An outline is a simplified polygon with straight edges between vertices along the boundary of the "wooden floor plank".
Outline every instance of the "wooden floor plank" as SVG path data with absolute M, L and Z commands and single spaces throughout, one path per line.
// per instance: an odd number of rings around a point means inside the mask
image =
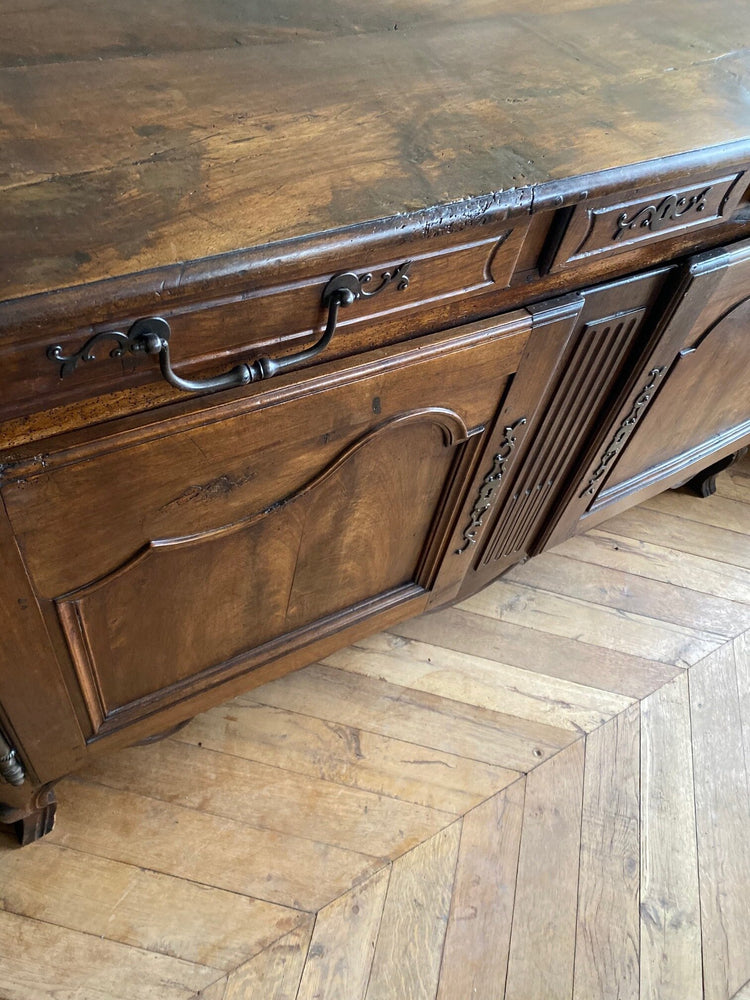
M 636 1000 L 683 1000 L 750 999 L 747 936 L 750 805 L 750 631 L 738 636 L 750 598 L 750 527 L 738 531 L 750 506 L 750 460 L 718 477 L 718 498 L 696 501 L 682 492 L 619 516 L 512 574 L 493 609 L 450 608 L 401 625 L 351 651 L 254 691 L 206 714 L 165 743 L 108 757 L 82 777 L 61 782 L 58 827 L 43 844 L 0 852 L 0 999 L 9 1000 L 380 1000 L 502 1000 L 506 980 L 511 1000 Z M 641 783 L 641 914 L 635 925 L 638 896 L 637 777 Z M 639 931 L 643 949 L 639 983 L 634 959 Z M 640 745 L 635 699 L 644 699 Z M 701 916 L 706 993 L 702 984 Z
M 702 1000 L 702 981 L 699 890 L 695 835 L 695 817 L 687 675 L 682 675 L 644 701 L 641 707 L 641 1000 Z
M 675 514 L 684 520 L 694 521 L 702 525 L 709 525 L 744 535 L 750 531 L 750 507 L 745 503 L 718 495 L 711 497 L 707 504 L 706 498 L 697 497 L 685 489 L 678 491 L 666 491 L 645 501 L 640 505 L 644 509 L 670 514 Z
M 387 736 L 406 740 L 436 750 L 450 753 L 524 772 L 572 741 L 574 734 L 554 727 L 517 720 L 508 713 L 496 713 L 320 664 L 315 664 L 302 671 L 271 682 L 247 696 L 249 700 L 305 714 L 310 714 L 335 724 L 347 723 Z M 529 736 L 536 743 L 529 758 Z
M 527 776 L 527 781 L 515 903 L 506 989 L 506 1000 L 571 1000 L 573 983 L 584 758 L 583 741 L 579 741 Z
M 732 645 L 728 644 L 691 670 L 689 678 L 702 928 L 704 1000 L 725 1000 L 736 992 L 750 977 L 750 783 L 743 739 L 735 656 Z
M 750 1000 L 750 981 L 748 981 L 734 996 L 731 1000 Z
M 637 704 L 586 738 L 577 924 L 573 1000 L 639 1000 L 639 867 L 640 839 L 639 819 L 640 755 L 640 713 Z
M 0 910 L 0 995 L 5 1000 L 38 1000 L 42 997 L 68 998 L 83 1000 L 190 1000 L 203 985 L 210 986 L 221 975 L 217 970 L 113 942 L 95 935 L 85 934 Z
M 557 678 L 546 677 L 492 660 L 385 633 L 361 640 L 352 647 L 327 657 L 323 663 L 394 683 L 399 682 L 413 689 L 494 711 L 510 713 L 517 718 L 577 732 L 592 730 L 626 707 L 632 699 L 597 688 L 590 688 Z
M 633 655 L 647 657 L 683 667 L 699 661 L 721 643 L 720 638 L 696 629 L 656 621 L 645 616 L 591 604 L 573 598 L 554 595 L 528 587 L 499 580 L 457 606 L 463 609 L 485 615 L 495 620 L 530 625 L 540 631 L 576 639 L 599 647 L 610 648 Z
M 390 867 L 386 867 L 362 884 L 322 909 L 317 916 L 306 963 L 296 1000 L 317 1000 L 339 997 L 349 1000 L 364 1000 L 368 984 L 390 876 Z
M 230 974 L 222 1000 L 295 1000 L 307 957 L 309 944 L 315 919 L 310 915 L 304 923 L 234 972 Z
M 105 857 L 309 912 L 316 910 L 382 866 L 382 860 L 311 840 L 266 831 L 226 818 L 69 778 L 57 786 L 62 815 L 48 841 L 101 857 Z
M 592 578 L 596 578 L 601 566 L 640 576 L 644 580 L 657 580 L 663 583 L 695 590 L 700 593 L 723 597 L 735 602 L 750 603 L 750 575 L 746 569 L 673 548 L 617 534 L 609 527 L 614 523 L 610 521 L 583 535 L 576 536 L 555 547 L 554 553 L 569 556 L 589 565 Z
M 128 749 L 93 763 L 81 773 L 81 778 L 121 790 L 134 792 L 208 814 L 239 820 L 255 828 L 308 839 L 363 854 L 385 857 L 397 856 L 441 829 L 454 818 L 450 814 L 328 781 L 185 744 L 166 741 L 156 745 Z
M 750 569 L 750 535 L 692 521 L 664 512 L 636 507 L 620 513 L 606 522 L 606 530 L 613 533 L 686 552 L 745 569 Z
M 672 584 L 666 584 L 634 574 L 600 566 L 596 574 L 592 574 L 590 565 L 563 554 L 544 553 L 533 563 L 515 567 L 504 576 L 504 580 L 530 586 L 556 594 L 677 625 L 729 639 L 750 627 L 750 603 L 730 600 Z
M 31 850 L 0 853 L 0 907 L 7 911 L 139 948 L 229 972 L 299 924 L 303 918 L 299 911 L 104 858 L 78 852 L 44 841 Z
M 741 732 L 744 750 L 746 767 L 750 770 L 750 630 L 734 639 L 733 646 L 738 693 Z
M 721 497 L 750 504 L 750 466 L 745 462 L 735 466 L 716 477 L 716 494 Z
M 463 996 L 476 1000 L 498 1000 L 506 980 L 524 802 L 525 780 L 517 782 L 467 814 L 463 822 L 457 867 L 443 956 L 437 1000 L 454 1000 Z
M 508 769 L 376 734 L 344 723 L 335 723 L 264 705 L 236 700 L 197 717 L 174 739 L 319 778 L 448 812 L 457 817 L 517 779 L 519 773 Z
M 393 865 L 366 996 L 366 1000 L 393 1000 L 398 997 L 413 1000 L 435 1000 L 442 952 L 448 918 L 461 830 L 460 820 L 397 861 Z
M 643 698 L 679 673 L 680 669 L 665 663 L 627 654 L 507 622 L 497 622 L 486 616 L 452 607 L 402 623 L 389 629 L 389 633 L 434 644 L 460 652 L 481 656 L 538 673 L 546 677 L 552 677 L 638 699 Z
M 220 980 L 209 986 L 200 990 L 191 1000 L 225 1000 L 227 984 L 227 976 L 223 976 Z

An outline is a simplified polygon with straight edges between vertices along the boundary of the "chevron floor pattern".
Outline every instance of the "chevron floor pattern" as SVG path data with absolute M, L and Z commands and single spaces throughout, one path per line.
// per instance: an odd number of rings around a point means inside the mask
M 178 735 L 153 746 L 126 750 L 61 783 L 59 823 L 48 839 L 22 851 L 0 839 L 0 999 L 5 1000 L 625 1000 L 750 1000 L 750 462 L 720 476 L 718 496 L 702 501 L 681 492 L 662 495 L 516 570 L 462 605 L 403 624 L 197 718 Z

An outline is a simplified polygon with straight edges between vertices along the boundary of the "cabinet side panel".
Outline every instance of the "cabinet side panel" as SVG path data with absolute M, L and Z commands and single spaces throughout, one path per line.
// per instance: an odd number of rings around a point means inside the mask
M 8 522 L 4 506 L 0 503 L 0 652 L 0 703 L 8 736 L 13 740 L 26 768 L 30 767 L 41 781 L 51 780 L 70 768 L 79 759 L 83 746 L 83 738 L 44 625 L 37 602 L 28 580 Z M 10 788 L 2 786 L 0 800 Z

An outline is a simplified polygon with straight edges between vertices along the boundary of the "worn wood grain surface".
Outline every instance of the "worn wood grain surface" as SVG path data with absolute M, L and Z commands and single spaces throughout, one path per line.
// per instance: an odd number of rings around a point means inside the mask
M 519 0 L 477 0 L 461 5 L 403 0 L 368 6 L 344 0 L 314 3 L 191 2 L 189 18 L 178 3 L 39 4 L 23 0 L 4 13 L 0 36 L 0 109 L 4 123 L 0 151 L 0 294 L 8 298 L 215 255 L 481 196 L 474 216 L 495 204 L 529 205 L 533 186 L 746 138 L 750 130 L 750 103 L 742 83 L 750 58 L 740 45 L 747 22 L 743 5 L 713 0 L 674 4 L 567 0 L 533 6 Z M 451 213 L 437 211 L 426 225 L 445 226 Z

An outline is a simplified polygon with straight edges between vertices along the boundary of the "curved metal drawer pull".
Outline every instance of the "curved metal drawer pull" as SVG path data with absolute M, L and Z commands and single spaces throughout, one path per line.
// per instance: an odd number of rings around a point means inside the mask
M 60 378 L 71 375 L 79 363 L 95 360 L 93 349 L 99 343 L 108 339 L 116 341 L 109 357 L 120 357 L 126 352 L 158 355 L 162 375 L 170 385 L 187 392 L 204 392 L 245 385 L 268 378 L 308 361 L 322 352 L 329 344 L 336 330 L 339 308 L 350 305 L 361 297 L 372 297 L 393 281 L 398 281 L 397 290 L 404 290 L 409 284 L 408 261 L 396 268 L 381 275 L 381 283 L 371 292 L 367 287 L 372 280 L 372 273 L 359 276 L 353 272 L 347 272 L 334 276 L 327 284 L 322 295 L 323 305 L 328 307 L 328 317 L 324 332 L 315 344 L 295 354 L 279 358 L 261 357 L 251 363 L 242 363 L 225 373 L 210 378 L 195 380 L 182 378 L 172 369 L 169 345 L 171 330 L 167 320 L 158 316 L 141 319 L 135 322 L 126 333 L 115 331 L 103 331 L 91 337 L 73 355 L 65 356 L 60 345 L 51 345 L 46 352 L 49 359 L 61 364 Z

